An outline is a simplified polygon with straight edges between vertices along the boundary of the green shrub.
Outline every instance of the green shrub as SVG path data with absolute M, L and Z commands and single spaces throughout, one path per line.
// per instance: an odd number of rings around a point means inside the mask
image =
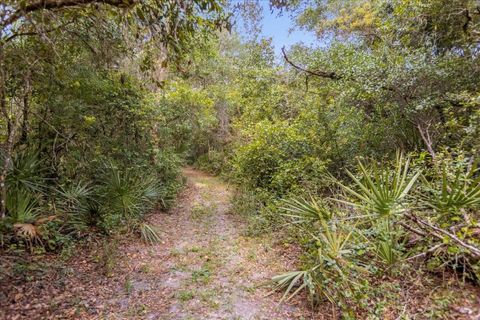
M 474 169 L 458 171 L 458 167 L 462 168 L 462 161 L 437 161 L 436 166 L 424 171 L 423 179 L 418 179 L 420 171 L 410 166 L 410 160 L 398 153 L 393 165 L 387 164 L 379 165 L 375 163 L 367 166 L 360 162 L 358 172 L 347 172 L 353 182 L 351 186 L 343 182 L 337 182 L 346 193 L 342 199 L 291 198 L 283 201 L 279 208 L 296 229 L 305 250 L 304 270 L 290 272 L 274 277 L 275 288 L 284 290 L 283 299 L 288 299 L 303 290 L 307 291 L 313 301 L 320 301 L 322 296 L 349 314 L 354 314 L 355 309 L 364 308 L 365 299 L 374 299 L 379 292 L 372 290 L 366 290 L 369 280 L 381 273 L 392 274 L 410 265 L 405 261 L 420 258 L 427 259 L 426 268 L 447 267 L 454 271 L 462 270 L 463 276 L 478 280 L 478 263 L 480 243 L 471 230 L 476 229 L 476 214 L 478 181 Z M 444 169 L 457 167 L 456 171 Z
M 57 211 L 60 215 L 63 222 L 62 231 L 68 234 L 79 236 L 83 233 L 87 231 L 89 227 L 95 225 L 99 217 L 95 215 L 94 202 L 93 195 L 93 190 L 89 185 L 79 182 L 77 183 L 73 183 L 67 186 L 60 186 L 56 191 L 57 198 L 55 204 Z
M 284 201 L 283 208 L 286 217 L 297 227 L 297 231 L 304 237 L 309 238 L 310 247 L 304 270 L 285 273 L 272 278 L 276 289 L 285 291 L 282 299 L 289 299 L 303 290 L 307 291 L 312 302 L 318 303 L 324 298 L 342 308 L 344 312 L 350 313 L 362 296 L 365 284 L 365 274 L 369 273 L 363 266 L 360 251 L 356 249 L 356 244 L 362 238 L 357 235 L 358 231 L 355 224 L 346 223 L 342 215 L 338 216 L 338 211 L 333 211 L 313 198 L 309 200 L 301 199 Z
M 358 209 L 367 215 L 373 215 L 377 218 L 391 218 L 405 211 L 405 199 L 421 173 L 419 170 L 410 175 L 409 158 L 405 160 L 401 153 L 397 153 L 396 160 L 393 169 L 384 166 L 380 168 L 374 163 L 368 170 L 359 160 L 359 170 L 360 178 L 358 178 L 347 169 L 347 173 L 353 180 L 356 190 L 339 182 L 339 184 L 346 193 L 353 198 L 355 202 L 338 200 L 345 204 L 350 205 Z
M 428 269 L 437 270 L 447 268 L 461 274 L 463 278 L 468 278 L 479 283 L 480 277 L 478 260 L 480 256 L 480 241 L 476 234 L 478 227 L 478 211 L 480 203 L 480 181 L 476 164 L 471 157 L 467 157 L 461 152 L 455 150 L 450 152 L 444 151 L 438 156 L 433 165 L 426 169 L 421 181 L 420 189 L 416 196 L 417 207 L 414 217 L 429 237 L 425 244 L 416 248 L 421 256 L 427 250 L 428 254 L 424 255 L 427 260 Z M 444 231 L 439 234 L 433 228 Z
M 279 195 L 283 195 L 301 186 L 306 181 L 315 179 L 319 182 L 323 173 L 324 166 L 320 160 L 313 156 L 314 149 L 311 141 L 303 134 L 301 129 L 284 122 L 275 123 L 263 122 L 257 125 L 250 142 L 241 146 L 236 150 L 232 165 L 235 177 L 238 182 L 253 189 L 260 188 Z
M 24 150 L 17 153 L 15 153 L 12 159 L 6 181 L 7 189 L 13 195 L 17 192 L 22 192 L 31 194 L 31 195 L 45 192 L 47 187 L 47 180 L 45 176 L 46 172 L 45 161 L 40 157 L 38 153 L 30 150 Z
M 211 149 L 206 153 L 198 157 L 195 163 L 195 166 L 202 170 L 215 174 L 220 174 L 226 164 L 225 163 L 226 156 L 223 152 Z
M 156 176 L 152 176 L 145 172 L 139 172 L 134 169 L 127 169 L 123 171 L 111 163 L 105 166 L 100 180 L 101 184 L 97 190 L 97 195 L 100 205 L 99 209 L 103 219 L 102 227 L 108 232 L 123 223 L 132 223 L 137 220 L 141 219 L 143 215 L 153 209 L 160 196 L 160 187 L 156 179 Z

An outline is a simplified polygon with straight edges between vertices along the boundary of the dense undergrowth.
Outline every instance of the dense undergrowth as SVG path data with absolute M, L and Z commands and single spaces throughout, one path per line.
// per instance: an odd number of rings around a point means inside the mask
M 8 1 L 0 5 L 0 104 L 2 135 L 0 186 L 0 247 L 9 252 L 59 252 L 86 239 L 104 237 L 118 237 L 127 233 L 134 233 L 151 243 L 160 240 L 156 230 L 144 222 L 145 216 L 153 210 L 170 208 L 182 183 L 180 172 L 185 152 L 176 146 L 177 136 L 167 116 L 169 112 L 175 112 L 176 105 L 163 103 L 159 89 L 166 78 L 167 65 L 179 64 L 186 49 L 193 38 L 209 34 L 225 25 L 219 5 L 216 1 L 193 1 L 188 4 L 123 1 L 106 3 L 102 1 L 76 2 L 49 1 L 41 2 Z
M 172 150 L 155 148 L 151 141 L 147 117 L 140 115 L 139 111 L 149 107 L 142 96 L 143 89 L 131 80 L 122 80 L 114 74 L 99 77 L 94 73 L 75 81 L 74 88 L 68 87 L 69 105 L 59 101 L 62 112 L 51 112 L 48 122 L 53 127 L 47 127 L 35 122 L 29 123 L 30 131 L 25 142 L 17 145 L 11 157 L 11 164 L 8 168 L 6 181 L 7 189 L 6 216 L 2 221 L 2 244 L 9 248 L 26 246 L 28 250 L 39 249 L 54 251 L 68 243 L 93 234 L 96 230 L 106 235 L 122 230 L 139 233 L 144 226 L 141 222 L 144 215 L 156 207 L 166 209 L 170 207 L 181 184 L 179 177 L 180 159 Z M 63 123 L 72 123 L 61 131 L 55 130 Z M 31 132 L 39 126 L 41 132 Z M 50 98 L 50 107 L 56 103 Z M 126 138 L 130 131 L 133 138 Z M 96 112 L 96 106 L 103 106 Z M 107 87 L 100 89 L 100 84 Z

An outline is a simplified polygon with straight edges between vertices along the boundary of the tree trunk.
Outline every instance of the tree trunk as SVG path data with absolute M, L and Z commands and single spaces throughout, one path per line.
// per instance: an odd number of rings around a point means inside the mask
M 20 138 L 18 143 L 23 144 L 27 143 L 28 139 L 28 128 L 29 109 L 30 87 L 30 75 L 31 74 L 27 73 L 24 83 L 23 105 L 22 116 L 22 122 L 21 133 Z
M 6 130 L 6 140 L 3 146 L 4 158 L 3 166 L 1 170 L 0 177 L 0 219 L 4 219 L 6 215 L 7 188 L 6 183 L 7 176 L 8 170 L 10 166 L 11 160 L 11 155 L 13 140 L 13 123 L 8 111 L 7 106 L 6 78 L 6 75 L 3 54 L 3 48 L 0 43 L 0 111 L 3 116 L 5 120 Z
M 6 127 L 6 142 L 3 148 L 4 150 L 4 161 L 2 170 L 0 176 L 0 217 L 1 219 L 5 218 L 6 214 L 6 208 L 7 192 L 6 179 L 11 160 L 11 154 L 13 139 L 13 125 L 7 109 L 6 93 L 4 76 L 5 74 L 2 67 L 0 85 L 0 110 L 2 114 L 5 119 Z

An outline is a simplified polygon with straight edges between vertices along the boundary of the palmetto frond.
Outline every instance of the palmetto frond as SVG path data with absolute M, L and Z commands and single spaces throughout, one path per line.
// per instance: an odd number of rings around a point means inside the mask
M 409 164 L 410 158 L 405 159 L 401 153 L 397 152 L 396 163 L 393 171 L 388 168 L 380 168 L 374 165 L 369 171 L 359 160 L 359 172 L 362 178 L 358 178 L 348 170 L 347 173 L 352 179 L 356 188 L 350 187 L 338 182 L 337 183 L 346 193 L 352 197 L 355 201 L 343 200 L 336 200 L 336 201 L 359 208 L 366 213 L 373 216 L 390 216 L 401 213 L 405 210 L 403 204 L 406 197 L 414 185 L 421 173 L 420 171 L 410 174 Z
M 453 178 L 454 179 L 448 177 L 448 170 L 445 165 L 442 169 L 442 174 L 440 183 L 436 184 L 423 179 L 424 182 L 429 192 L 424 198 L 423 202 L 429 207 L 443 214 L 450 213 L 454 214 L 459 213 L 460 209 L 472 208 L 480 204 L 480 177 L 476 178 L 472 178 L 477 170 L 473 167 L 469 172 L 463 173 L 462 169 L 457 169 Z
M 311 196 L 309 200 L 303 198 L 283 200 L 283 206 L 279 208 L 287 212 L 282 215 L 293 219 L 295 223 L 302 223 L 316 221 L 329 221 L 332 217 L 332 212 L 322 204 Z
M 155 227 L 151 225 L 146 223 L 142 223 L 140 226 L 140 230 L 141 238 L 145 243 L 152 245 L 156 244 L 161 242 L 161 239 Z

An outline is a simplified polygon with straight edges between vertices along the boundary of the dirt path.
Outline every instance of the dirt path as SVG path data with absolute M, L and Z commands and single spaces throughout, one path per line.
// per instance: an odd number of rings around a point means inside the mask
M 313 319 L 300 298 L 297 305 L 293 302 L 278 306 L 280 294 L 268 295 L 270 289 L 262 285 L 274 275 L 292 268 L 282 254 L 292 250 L 286 250 L 270 236 L 252 238 L 245 236 L 246 223 L 231 211 L 232 190 L 217 178 L 192 169 L 185 169 L 184 174 L 187 178 L 187 186 L 179 196 L 176 207 L 168 213 L 156 213 L 151 216 L 150 223 L 160 230 L 162 242 L 153 246 L 144 244 L 135 237 L 122 238 L 121 243 L 117 245 L 107 242 L 94 251 L 84 250 L 73 251 L 72 256 L 65 261 L 54 255 L 25 256 L 25 261 L 10 262 L 10 268 L 0 273 L 0 319 L 9 319 L 199 319 Z
M 321 306 L 315 311 L 308 307 L 305 297 L 296 297 L 294 301 L 279 305 L 280 293 L 269 295 L 270 289 L 262 285 L 274 275 L 295 268 L 290 264 L 295 248 L 270 235 L 259 237 L 245 237 L 246 222 L 238 215 L 232 213 L 231 203 L 233 190 L 216 178 L 192 169 L 186 169 L 187 185 L 178 198 L 176 207 L 167 213 L 159 212 L 151 215 L 150 223 L 160 230 L 162 242 L 153 246 L 142 243 L 137 236 L 123 234 L 119 240 L 92 237 L 82 242 L 80 247 L 72 246 L 70 251 L 58 253 L 20 254 L 4 254 L 0 262 L 0 319 L 12 320 L 63 319 L 99 320 L 108 319 L 157 319 L 161 320 L 256 319 L 282 320 L 287 319 L 334 319 L 329 306 Z M 442 290 L 452 291 L 450 287 L 436 286 L 425 294 L 434 283 L 429 282 L 418 291 L 421 274 L 408 281 L 404 302 L 419 306 L 416 312 L 420 314 L 426 310 L 434 292 L 443 302 Z M 473 305 L 479 299 L 475 289 L 464 291 L 466 305 Z M 442 302 L 442 308 L 449 305 Z M 419 298 L 411 300 L 412 295 Z
M 126 248 L 125 254 L 129 257 L 128 264 L 129 275 L 125 287 L 125 294 L 121 298 L 110 301 L 112 307 L 116 304 L 116 317 L 138 317 L 144 319 L 301 319 L 304 312 L 299 308 L 286 304 L 278 306 L 278 296 L 268 296 L 269 289 L 261 285 L 274 274 L 283 271 L 285 267 L 270 239 L 264 238 L 249 238 L 242 235 L 246 225 L 239 218 L 231 214 L 231 190 L 218 179 L 192 169 L 185 169 L 184 173 L 187 178 L 187 187 L 180 196 L 177 207 L 168 215 L 160 214 L 155 215 L 151 222 L 162 231 L 162 243 L 152 247 L 136 244 Z

